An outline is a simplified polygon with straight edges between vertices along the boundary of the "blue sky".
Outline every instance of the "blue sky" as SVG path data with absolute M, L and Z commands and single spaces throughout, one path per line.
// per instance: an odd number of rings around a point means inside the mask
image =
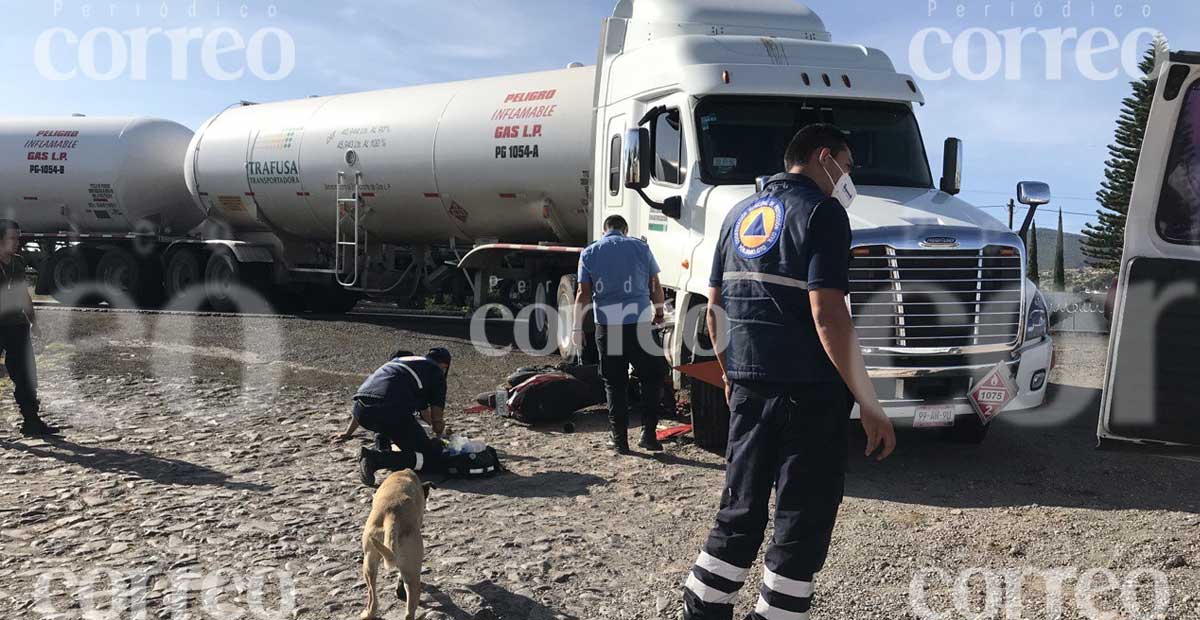
M 195 128 L 214 113 L 239 100 L 266 101 L 559 68 L 573 61 L 594 64 L 600 21 L 610 14 L 615 0 L 329 0 L 300 2 L 295 0 L 0 0 L 0 55 L 6 96 L 0 99 L 0 115 L 131 114 L 166 117 Z M 1047 80 L 1046 47 L 1033 37 L 1003 68 L 1021 66 L 1022 78 L 973 81 L 954 74 L 949 79 L 920 81 L 929 103 L 918 111 L 935 176 L 941 168 L 941 140 L 950 135 L 966 140 L 965 199 L 982 206 L 1005 204 L 1018 180 L 1045 180 L 1053 186 L 1057 201 L 1038 217 L 1039 227 L 1055 226 L 1055 207 L 1091 215 L 1121 98 L 1129 94 L 1128 77 L 1093 82 L 1081 75 L 1072 43 L 1067 43 L 1062 80 Z M 909 46 L 922 28 L 942 28 L 954 38 L 975 27 L 997 32 L 1007 29 L 1104 28 L 1121 38 L 1142 27 L 1164 31 L 1174 49 L 1200 49 L 1200 3 L 1174 0 L 861 0 L 812 0 L 808 4 L 823 17 L 836 41 L 882 48 L 903 72 L 911 72 Z M 133 57 L 113 80 L 90 79 L 84 73 L 103 73 L 111 69 L 113 52 L 98 28 L 123 32 L 147 28 L 216 30 L 229 27 L 248 40 L 263 28 L 283 29 L 295 44 L 295 68 L 282 80 L 263 80 L 247 69 L 240 80 L 215 80 L 204 71 L 200 41 L 189 43 L 186 54 L 172 54 L 165 35 L 153 35 L 145 61 L 145 79 L 133 79 Z M 35 61 L 38 39 L 58 27 L 49 59 L 52 71 L 80 73 L 70 80 L 49 80 Z M 80 38 L 93 31 L 100 60 L 86 72 L 75 50 L 64 44 L 65 31 Z M 923 55 L 933 70 L 951 67 L 951 47 L 933 41 Z M 277 40 L 264 33 L 263 74 L 278 69 Z M 973 71 L 981 71 L 986 61 L 984 37 L 974 36 L 968 45 Z M 222 71 L 245 69 L 245 53 L 223 55 Z M 1098 70 L 1117 68 L 1119 52 L 1097 55 Z M 1090 215 L 1066 215 L 1066 229 L 1078 232 Z M 186 79 L 172 79 L 172 70 L 186 71 Z

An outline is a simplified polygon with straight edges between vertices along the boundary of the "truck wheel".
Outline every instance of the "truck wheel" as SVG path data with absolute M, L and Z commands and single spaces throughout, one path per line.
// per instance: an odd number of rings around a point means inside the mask
M 547 310 L 549 298 L 548 285 L 544 282 L 539 281 L 534 296 L 533 306 L 528 319 L 529 338 L 530 346 L 536 350 L 544 349 L 553 337 L 557 341 L 557 330 L 557 324 L 552 325 L 552 317 Z
M 233 298 L 235 286 L 239 285 L 242 280 L 242 270 L 241 265 L 234 255 L 229 250 L 219 250 L 212 253 L 208 260 L 205 268 L 204 283 L 206 295 L 209 303 L 213 309 L 219 312 L 232 312 L 236 310 L 237 306 Z
M 114 293 L 106 296 L 109 306 L 116 306 L 132 302 L 136 305 L 146 292 L 142 266 L 136 257 L 128 251 L 122 248 L 110 248 L 103 253 L 96 270 L 96 280 L 108 291 Z
M 991 425 L 982 423 L 977 415 L 957 416 L 954 427 L 945 429 L 945 437 L 954 443 L 973 444 L 980 444 L 985 440 Z
M 691 404 L 693 431 L 697 445 L 703 449 L 724 456 L 727 445 L 730 420 L 730 414 L 726 400 L 724 390 L 694 378 L 689 378 L 689 389 Z
M 190 248 L 183 248 L 172 253 L 168 259 L 164 281 L 165 292 L 169 300 L 174 300 L 193 287 L 200 284 L 204 281 L 204 274 L 198 253 Z
M 577 293 L 577 277 L 571 273 L 560 278 L 557 292 L 558 326 L 557 334 L 560 354 L 563 359 L 570 362 L 580 362 L 586 364 L 592 364 L 597 363 L 599 358 L 594 336 L 594 318 L 590 315 L 585 317 L 583 322 L 584 336 L 583 350 L 579 351 L 573 344 L 572 340 L 576 317 L 575 301 Z
M 90 279 L 90 270 L 85 255 L 79 250 L 75 248 L 62 248 L 50 256 L 48 267 L 49 271 L 48 276 L 52 288 L 50 292 L 59 302 L 65 305 L 73 305 L 79 303 L 77 288 Z

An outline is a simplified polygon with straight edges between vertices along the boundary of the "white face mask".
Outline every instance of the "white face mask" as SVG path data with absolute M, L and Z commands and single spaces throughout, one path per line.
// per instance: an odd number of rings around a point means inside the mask
M 832 196 L 842 204 L 844 208 L 849 209 L 858 196 L 858 191 L 849 173 L 841 170 L 843 169 L 836 159 L 830 158 L 842 173 L 839 179 L 835 181 L 826 168 L 823 167 L 831 182 L 834 186 Z

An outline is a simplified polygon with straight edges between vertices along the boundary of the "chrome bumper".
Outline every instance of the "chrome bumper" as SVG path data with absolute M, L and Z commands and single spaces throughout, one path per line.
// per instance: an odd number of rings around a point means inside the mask
M 977 376 L 990 370 L 996 366 L 996 362 L 976 365 L 946 366 L 939 367 L 929 366 L 916 367 L 867 366 L 869 377 L 877 379 L 901 379 L 931 377 Z M 1045 343 L 1046 339 L 1042 338 L 1022 346 L 1009 352 L 1008 359 L 1001 362 L 1009 369 L 1020 365 L 1023 353 L 1041 346 Z M 954 352 L 944 352 L 949 355 Z

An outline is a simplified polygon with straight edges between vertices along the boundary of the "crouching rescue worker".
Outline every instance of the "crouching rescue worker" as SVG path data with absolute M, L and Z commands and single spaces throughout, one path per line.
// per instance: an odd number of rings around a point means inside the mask
M 44 422 L 39 415 L 40 403 L 37 393 L 37 375 L 32 336 L 40 336 L 26 277 L 26 261 L 17 253 L 20 243 L 20 229 L 16 222 L 9 220 L 0 220 L 0 349 L 3 353 L 5 367 L 14 387 L 14 398 L 22 416 L 21 433 L 27 436 L 40 436 L 58 434 L 59 429 Z
M 359 388 L 353 399 L 352 418 L 346 431 L 333 438 L 340 443 L 350 439 L 359 426 L 376 433 L 374 449 L 362 448 L 359 460 L 360 478 L 366 486 L 375 486 L 375 472 L 380 469 L 392 470 L 437 471 L 440 465 L 443 446 L 440 439 L 445 430 L 444 412 L 447 390 L 447 377 L 452 358 L 448 349 L 433 348 L 423 357 L 410 355 L 402 351 L 373 373 Z M 418 414 L 432 429 L 434 437 L 430 437 L 417 418 Z M 392 450 L 393 444 L 401 449 L 398 453 Z
M 814 578 L 824 565 L 843 491 L 849 416 L 857 400 L 868 439 L 866 452 L 885 459 L 895 448 L 895 434 L 869 380 L 845 299 L 849 289 L 850 227 L 846 211 L 856 194 L 849 174 L 855 163 L 843 133 L 831 125 L 811 125 L 798 132 L 785 153 L 785 173 L 773 177 L 762 191 L 734 208 L 723 223 L 710 277 L 709 334 L 715 334 L 731 412 L 726 481 L 715 525 L 687 579 L 683 595 L 684 619 L 732 619 L 734 598 L 745 582 L 764 538 L 771 488 L 775 487 L 776 503 L 773 539 L 765 555 L 763 585 L 750 620 L 802 620 L 809 617 Z

